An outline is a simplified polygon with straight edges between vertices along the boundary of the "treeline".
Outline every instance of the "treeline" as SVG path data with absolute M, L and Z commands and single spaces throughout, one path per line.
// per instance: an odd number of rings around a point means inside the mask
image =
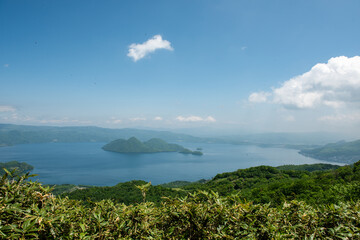
M 353 165 L 349 165 L 341 167 L 337 166 L 330 167 L 329 165 L 322 164 L 293 166 L 289 165 L 276 168 L 268 166 L 262 166 L 245 169 L 240 169 L 234 172 L 224 173 L 216 175 L 213 179 L 205 183 L 195 183 L 184 186 L 183 189 L 187 191 L 195 191 L 199 189 L 218 192 L 222 196 L 227 196 L 230 194 L 239 193 L 242 198 L 255 203 L 269 203 L 274 206 L 281 205 L 284 201 L 301 200 L 313 205 L 330 204 L 336 204 L 342 202 L 360 200 L 360 161 Z
M 21 177 L 14 181 L 9 179 L 7 172 L 0 181 L 0 236 L 4 239 L 286 239 L 360 239 L 359 225 L 360 221 L 360 202 L 353 202 L 322 206 L 312 206 L 302 202 L 295 201 L 287 202 L 277 207 L 273 207 L 268 204 L 255 204 L 245 201 L 238 195 L 223 197 L 216 194 L 200 191 L 183 198 L 167 198 L 158 206 L 151 202 L 144 201 L 140 203 L 132 205 L 119 204 L 109 200 L 93 202 L 86 206 L 79 201 L 52 196 L 50 188 L 43 187 L 40 183 L 27 181 L 27 175 Z M 147 188 L 140 185 L 140 189 L 145 200 Z
M 213 191 L 224 197 L 236 194 L 243 199 L 256 203 L 269 203 L 273 206 L 278 206 L 282 204 L 286 201 L 299 200 L 312 205 L 333 204 L 344 202 L 360 200 L 360 161 L 352 165 L 342 167 L 328 164 L 296 165 L 287 165 L 278 167 L 262 166 L 245 169 L 240 169 L 234 172 L 218 174 L 211 180 L 201 180 L 197 182 L 179 182 L 169 183 L 157 186 L 151 186 L 149 189 L 147 200 L 158 204 L 162 201 L 162 197 L 183 197 L 200 190 L 209 192 Z M 69 193 L 65 193 L 61 196 L 67 196 L 72 199 L 98 201 L 105 199 L 110 199 L 116 202 L 128 204 L 133 203 L 139 203 L 143 198 L 135 186 L 145 184 L 143 181 L 130 181 L 132 182 L 120 183 L 113 187 L 94 187 L 81 190 L 76 190 Z
M 85 204 L 89 204 L 91 202 L 97 202 L 106 199 L 110 200 L 116 203 L 120 203 L 129 204 L 139 203 L 143 201 L 143 197 L 137 186 L 145 185 L 147 183 L 145 181 L 135 180 L 130 182 L 120 183 L 111 187 L 88 187 L 85 189 L 79 190 L 75 190 L 70 192 L 66 192 L 60 195 L 62 197 L 68 196 L 71 199 L 82 200 Z M 150 201 L 154 203 L 158 204 L 162 201 L 162 197 L 185 197 L 188 193 L 185 191 L 173 190 L 173 189 L 160 186 L 151 186 L 147 192 L 146 197 L 147 201 Z
M 34 167 L 24 162 L 13 161 L 9 161 L 11 162 L 0 163 L 0 176 L 4 175 L 6 173 L 4 169 L 11 171 L 15 170 L 15 173 L 18 175 L 24 174 L 33 170 L 34 168 Z

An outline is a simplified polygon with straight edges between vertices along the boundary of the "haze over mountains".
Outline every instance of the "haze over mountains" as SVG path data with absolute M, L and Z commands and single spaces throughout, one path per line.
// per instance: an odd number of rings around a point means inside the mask
M 149 130 L 129 128 L 117 129 L 102 128 L 93 126 L 81 127 L 77 126 L 71 127 L 39 126 L 22 125 L 4 124 L 0 124 L 0 146 L 31 143 L 58 142 L 109 142 L 121 138 L 127 139 L 131 137 L 135 137 L 142 141 L 148 140 L 152 138 L 160 138 L 169 142 L 209 142 L 239 144 L 252 144 L 307 145 L 323 145 L 332 142 L 337 142 L 343 140 L 350 140 L 344 137 L 334 133 L 319 132 L 321 133 L 263 133 L 236 135 L 221 136 L 211 137 L 211 133 L 206 137 L 199 137 L 188 134 L 178 133 L 169 131 Z

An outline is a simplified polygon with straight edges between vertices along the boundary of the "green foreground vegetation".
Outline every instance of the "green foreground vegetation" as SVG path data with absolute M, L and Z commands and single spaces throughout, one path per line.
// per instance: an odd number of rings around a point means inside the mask
M 164 198 L 160 205 L 146 201 L 146 194 L 149 184 L 137 187 L 142 191 L 143 202 L 131 205 L 105 200 L 98 202 L 92 202 L 86 206 L 77 200 L 71 200 L 66 197 L 54 197 L 51 193 L 51 189 L 43 186 L 37 182 L 27 181 L 28 174 L 14 179 L 9 179 L 11 173 L 6 173 L 2 178 L 0 184 L 0 236 L 5 239 L 286 239 L 360 239 L 360 202 L 349 202 L 333 205 L 313 206 L 296 200 L 284 203 L 277 207 L 273 207 L 268 204 L 255 204 L 244 200 L 238 195 L 233 195 L 222 197 L 213 192 L 198 191 L 183 198 Z
M 195 182 L 191 182 L 179 181 L 150 187 L 147 194 L 147 200 L 159 205 L 162 201 L 162 197 L 168 197 L 175 198 L 187 196 L 200 190 L 209 192 L 213 191 L 224 197 L 230 196 L 235 194 L 243 199 L 258 204 L 269 204 L 274 207 L 282 205 L 286 201 L 299 200 L 315 206 L 327 204 L 339 204 L 343 202 L 354 201 L 360 200 L 360 161 L 351 166 L 339 166 L 327 164 L 295 165 L 287 165 L 278 167 L 262 166 L 245 169 L 240 169 L 234 172 L 218 174 L 212 180 L 202 180 Z M 117 203 L 123 203 L 128 204 L 139 203 L 142 201 L 142 197 L 136 186 L 147 183 L 143 181 L 129 181 L 131 182 L 120 183 L 112 187 L 94 187 L 62 193 L 62 197 L 68 196 L 71 199 L 84 201 L 84 203 L 107 199 Z
M 0 238 L 7 239 L 360 239 L 360 160 L 354 164 L 342 167 L 328 164 L 295 165 L 286 165 L 278 167 L 259 166 L 216 175 L 213 179 L 194 182 L 179 181 L 155 186 L 139 180 L 117 184 L 112 187 L 102 187 L 63 185 L 51 187 L 29 180 L 30 174 L 20 175 L 16 168 L 11 171 L 5 170 L 0 183 Z

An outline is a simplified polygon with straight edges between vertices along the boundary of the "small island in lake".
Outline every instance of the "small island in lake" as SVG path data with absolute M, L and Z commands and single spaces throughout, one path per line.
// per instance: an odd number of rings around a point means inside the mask
M 107 144 L 102 147 L 103 150 L 121 153 L 148 153 L 171 152 L 177 152 L 185 154 L 191 154 L 200 156 L 204 154 L 199 151 L 192 151 L 177 144 L 168 143 L 161 139 L 157 138 L 153 138 L 147 141 L 143 142 L 134 137 L 132 137 L 127 140 L 121 139 L 115 140 Z

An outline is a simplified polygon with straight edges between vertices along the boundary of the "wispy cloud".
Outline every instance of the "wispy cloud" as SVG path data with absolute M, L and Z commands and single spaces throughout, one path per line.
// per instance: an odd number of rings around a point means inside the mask
M 4 64 L 3 66 L 6 68 L 7 68 L 11 65 L 9 64 Z
M 0 112 L 15 112 L 16 110 L 16 108 L 12 107 L 14 106 L 4 105 L 0 105 Z
M 90 121 L 84 121 L 75 119 L 71 119 L 66 117 L 65 118 L 61 118 L 57 119 L 57 118 L 52 119 L 48 119 L 34 120 L 37 122 L 44 124 L 89 124 L 92 122 Z
M 324 116 L 320 117 L 318 120 L 325 122 L 352 122 L 356 121 L 356 122 L 360 123 L 360 113 L 353 113 L 351 114 L 340 114 Z
M 129 46 L 129 50 L 127 56 L 133 59 L 135 62 L 143 58 L 147 55 L 159 49 L 164 49 L 172 51 L 173 49 L 170 42 L 166 40 L 162 39 L 162 35 L 156 35 L 141 44 L 138 44 L 134 43 Z
M 142 121 L 146 121 L 146 118 L 139 117 L 136 117 L 128 119 L 133 122 Z
M 178 116 L 177 118 L 176 116 L 176 120 L 182 122 L 216 122 L 216 119 L 211 116 L 209 116 L 205 118 L 204 118 L 197 116 L 192 116 L 186 117 L 182 116 Z
M 106 121 L 106 123 L 111 124 L 118 124 L 122 123 L 122 120 L 115 117 L 111 117 L 110 120 Z
M 156 121 L 162 121 L 164 119 L 162 117 L 158 116 L 153 119 Z
M 357 56 L 349 58 L 345 56 L 331 58 L 327 63 L 321 63 L 317 64 L 308 72 L 284 82 L 281 87 L 275 88 L 270 92 L 257 92 L 250 95 L 248 100 L 251 102 L 270 102 L 283 105 L 288 108 L 298 109 L 313 108 L 320 106 L 329 106 L 333 108 L 337 108 L 344 105 L 359 104 L 360 102 L 360 56 Z
M 251 102 L 255 103 L 259 103 L 266 102 L 267 101 L 269 96 L 271 96 L 271 94 L 267 92 L 254 92 L 256 93 L 252 93 L 249 97 L 248 100 Z

